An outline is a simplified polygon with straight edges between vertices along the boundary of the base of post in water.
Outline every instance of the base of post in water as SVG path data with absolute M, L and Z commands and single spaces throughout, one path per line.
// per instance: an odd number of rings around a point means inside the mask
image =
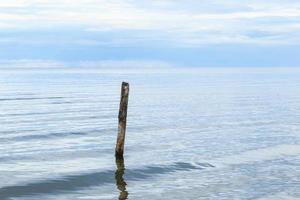
M 117 168 L 115 172 L 115 177 L 116 185 L 120 193 L 119 196 L 119 200 L 124 200 L 128 199 L 128 195 L 129 195 L 126 189 L 127 182 L 126 184 L 125 180 L 124 177 L 123 177 L 125 173 L 125 169 L 124 160 L 122 159 L 116 159 L 116 166 Z

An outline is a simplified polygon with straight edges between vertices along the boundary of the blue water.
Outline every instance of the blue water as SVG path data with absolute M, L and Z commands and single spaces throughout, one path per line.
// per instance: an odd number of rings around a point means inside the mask
M 88 69 L 84 70 L 74 69 L 37 70 L 37 69 L 0 70 L 0 200 L 47 200 L 140 199 L 178 199 L 182 200 L 207 199 L 260 199 L 300 199 L 300 69 L 269 68 L 265 69 L 230 68 L 222 69 L 214 68 L 188 69 L 105 70 Z M 130 85 L 130 93 L 124 163 L 115 163 L 114 152 L 117 130 L 117 120 L 120 95 L 120 86 L 122 81 L 128 81 Z

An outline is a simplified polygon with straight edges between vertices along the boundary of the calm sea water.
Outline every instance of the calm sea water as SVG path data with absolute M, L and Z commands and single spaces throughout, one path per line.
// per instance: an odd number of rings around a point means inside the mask
M 212 69 L 114 70 L 0 70 L 0 200 L 56 200 L 145 199 L 178 199 L 182 200 L 209 199 L 260 199 L 300 199 L 300 69 Z M 130 85 L 130 94 L 125 155 L 125 163 L 114 163 L 114 149 L 117 131 L 117 120 L 121 81 L 128 81 Z

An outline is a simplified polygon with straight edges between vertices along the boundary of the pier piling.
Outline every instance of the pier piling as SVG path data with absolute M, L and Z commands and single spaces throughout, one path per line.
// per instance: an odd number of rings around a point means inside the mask
M 115 151 L 115 155 L 116 159 L 123 159 L 124 148 L 125 138 L 126 127 L 127 113 L 128 104 L 129 88 L 129 84 L 125 82 L 122 82 L 121 92 L 121 96 L 119 109 L 118 122 L 118 133 Z

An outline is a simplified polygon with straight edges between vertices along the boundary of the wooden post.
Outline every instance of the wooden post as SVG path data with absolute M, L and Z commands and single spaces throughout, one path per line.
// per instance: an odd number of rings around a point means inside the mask
M 121 97 L 119 111 L 118 119 L 119 119 L 118 129 L 118 133 L 116 145 L 115 154 L 116 159 L 123 159 L 124 147 L 125 138 L 126 126 L 127 111 L 128 103 L 129 88 L 129 84 L 125 82 L 122 82 L 121 93 Z

